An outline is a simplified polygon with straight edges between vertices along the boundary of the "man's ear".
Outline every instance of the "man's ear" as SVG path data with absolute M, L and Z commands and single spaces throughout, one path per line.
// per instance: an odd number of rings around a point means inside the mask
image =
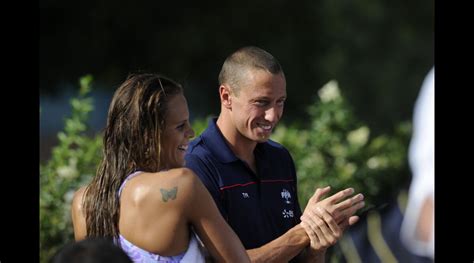
M 231 91 L 230 87 L 226 84 L 224 84 L 219 87 L 219 89 L 220 99 L 223 106 L 228 109 L 232 109 L 232 104 Z

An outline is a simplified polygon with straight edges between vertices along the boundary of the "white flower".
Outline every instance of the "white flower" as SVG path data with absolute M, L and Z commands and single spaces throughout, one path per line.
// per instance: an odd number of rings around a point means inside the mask
M 69 161 L 69 162 L 68 166 L 64 166 L 58 167 L 56 171 L 59 176 L 60 177 L 66 179 L 71 179 L 76 177 L 80 174 L 79 173 L 77 169 L 77 159 L 75 158 L 71 158 Z
M 367 162 L 367 164 L 368 168 L 373 169 L 381 168 L 385 168 L 388 164 L 388 160 L 386 158 L 382 157 L 374 156 L 375 157 L 371 157 Z
M 371 157 L 367 162 L 367 166 L 371 169 L 375 169 L 379 166 L 379 162 L 377 158 L 375 157 Z
M 341 97 L 340 94 L 338 84 L 339 83 L 335 80 L 331 80 L 321 88 L 318 92 L 318 94 L 321 99 L 321 101 L 326 102 L 332 101 Z
M 363 126 L 359 128 L 348 133 L 347 138 L 350 144 L 354 145 L 359 147 L 364 145 L 367 143 L 370 132 L 370 131 L 367 126 Z

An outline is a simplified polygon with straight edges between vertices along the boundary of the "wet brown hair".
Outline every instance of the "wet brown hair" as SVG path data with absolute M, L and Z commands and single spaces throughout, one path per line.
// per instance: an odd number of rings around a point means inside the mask
M 87 187 L 83 201 L 83 205 L 86 219 L 87 237 L 104 237 L 108 239 L 119 238 L 118 224 L 120 211 L 118 192 L 120 186 L 127 176 L 137 170 L 149 172 L 158 172 L 162 166 L 160 157 L 162 140 L 162 134 L 166 126 L 165 119 L 168 103 L 174 96 L 183 93 L 181 85 L 170 79 L 156 74 L 133 74 L 128 77 L 120 87 L 116 90 L 109 108 L 103 140 L 103 157 L 95 176 Z

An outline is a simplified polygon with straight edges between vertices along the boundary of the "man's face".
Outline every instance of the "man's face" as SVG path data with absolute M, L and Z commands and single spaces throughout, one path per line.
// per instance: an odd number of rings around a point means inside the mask
M 280 119 L 283 113 L 284 104 L 286 97 L 286 82 L 282 74 L 274 75 L 263 70 L 255 69 L 247 71 L 245 78 L 240 83 L 241 86 L 237 96 L 234 91 L 231 93 L 232 105 L 232 119 L 237 130 L 246 139 L 256 142 L 263 142 L 267 141 L 276 125 Z

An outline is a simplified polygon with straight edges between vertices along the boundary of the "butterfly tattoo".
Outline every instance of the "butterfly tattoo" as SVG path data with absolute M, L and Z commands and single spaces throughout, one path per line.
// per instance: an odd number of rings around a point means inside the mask
M 172 200 L 174 200 L 176 198 L 177 194 L 177 187 L 175 187 L 169 190 L 161 188 L 160 189 L 162 195 L 162 199 L 165 203 L 166 202 L 171 199 Z

